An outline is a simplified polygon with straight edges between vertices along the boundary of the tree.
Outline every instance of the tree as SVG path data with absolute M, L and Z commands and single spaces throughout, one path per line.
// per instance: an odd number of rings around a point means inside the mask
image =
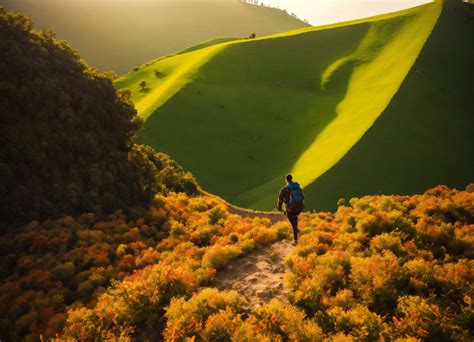
M 9 13 L 0 7 L 0 78 L 2 85 L 0 100 L 0 139 L 1 143 L 0 156 L 0 230 L 5 227 L 12 228 L 32 220 L 54 219 L 66 215 L 79 215 L 83 213 L 94 213 L 100 216 L 121 209 L 127 210 L 132 205 L 147 205 L 157 191 L 168 191 L 168 183 L 174 191 L 194 191 L 196 186 L 193 178 L 171 161 L 163 162 L 166 167 L 160 167 L 159 162 L 168 158 L 154 156 L 154 150 L 146 152 L 146 162 L 140 163 L 142 155 L 132 142 L 132 138 L 143 124 L 131 101 L 131 92 L 126 90 L 117 91 L 114 87 L 110 75 L 89 67 L 66 42 L 56 40 L 51 31 L 34 31 L 32 22 L 26 15 Z M 144 80 L 140 85 L 143 91 L 147 85 Z M 160 176 L 153 176 L 155 171 L 163 172 Z M 31 75 L 36 77 L 32 82 Z
M 143 81 L 140 82 L 139 87 L 140 85 L 140 89 L 141 91 L 145 91 L 145 90 L 147 86 L 147 82 L 143 80 Z
M 253 33 L 247 38 L 251 39 L 255 39 L 256 38 L 256 34 L 254 33 Z

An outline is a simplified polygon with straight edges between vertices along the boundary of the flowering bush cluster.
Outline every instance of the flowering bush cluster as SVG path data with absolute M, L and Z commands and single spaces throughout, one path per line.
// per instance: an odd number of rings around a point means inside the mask
M 301 240 L 288 262 L 291 271 L 287 274 L 286 283 L 290 290 L 290 299 L 293 304 L 305 310 L 323 330 L 327 335 L 342 334 L 361 340 L 398 339 L 460 341 L 473 339 L 474 316 L 472 301 L 474 290 L 474 193 L 465 191 L 460 192 L 440 186 L 418 196 L 372 196 L 351 200 L 348 207 L 341 206 L 335 214 L 321 214 L 313 215 L 307 219 Z
M 268 219 L 251 219 L 229 214 L 224 206 L 210 197 L 189 197 L 183 193 L 172 193 L 167 196 L 158 195 L 148 210 L 136 209 L 134 214 L 128 217 L 119 211 L 104 221 L 98 221 L 92 213 L 75 218 L 67 217 L 54 221 L 34 222 L 11 234 L 0 238 L 1 263 L 0 274 L 0 332 L 2 340 L 23 339 L 37 340 L 40 336 L 53 337 L 67 325 L 64 337 L 78 339 L 125 334 L 135 325 L 141 323 L 156 323 L 162 316 L 164 307 L 175 296 L 191 295 L 199 286 L 212 279 L 217 269 L 222 268 L 235 258 L 256 248 L 283 238 L 287 227 L 279 225 L 272 226 Z
M 215 289 L 207 288 L 192 296 L 187 302 L 184 298 L 173 299 L 166 313 L 167 323 L 164 335 L 166 341 L 184 341 L 191 338 L 202 341 L 282 341 L 286 340 L 297 341 L 314 341 L 321 340 L 324 335 L 321 329 L 312 321 L 308 319 L 303 311 L 289 304 L 284 304 L 275 298 L 268 304 L 260 308 L 255 309 L 246 315 L 246 301 L 235 291 L 220 292 Z
M 131 339 L 148 325 L 152 327 L 168 341 L 371 341 L 388 340 L 411 341 L 472 341 L 474 334 L 474 192 L 452 190 L 441 186 L 415 196 L 371 196 L 351 200 L 349 206 L 341 206 L 336 213 L 318 213 L 301 216 L 301 240 L 286 261 L 288 269 L 285 280 L 288 295 L 287 302 L 275 299 L 261 308 L 249 309 L 245 298 L 233 291 L 222 292 L 208 287 L 215 274 L 235 259 L 261 246 L 265 246 L 289 236 L 288 223 L 271 224 L 268 219 L 258 218 L 251 219 L 230 214 L 224 205 L 210 197 L 189 197 L 185 194 L 158 195 L 149 210 L 138 209 L 128 217 L 119 212 L 100 222 L 92 215 L 30 224 L 15 234 L 1 239 L 0 300 L 2 339 L 37 340 L 40 336 L 53 337 L 59 332 L 59 340 L 82 340 Z
M 168 201 L 185 202 L 186 207 L 181 210 L 180 220 L 171 220 L 169 227 L 170 236 L 157 244 L 156 248 L 161 254 L 157 263 L 135 273 L 116 284 L 100 295 L 95 307 L 89 309 L 82 306 L 70 308 L 63 337 L 69 339 L 117 338 L 130 336 L 136 326 L 146 324 L 151 326 L 161 324 L 165 306 L 175 297 L 189 297 L 201 286 L 207 284 L 214 276 L 217 270 L 226 266 L 229 262 L 259 246 L 264 246 L 283 238 L 288 234 L 288 226 L 272 225 L 269 219 L 245 219 L 236 215 L 229 215 L 225 207 L 214 202 L 209 197 L 189 198 L 182 193 L 175 198 L 168 198 Z M 218 307 L 227 308 L 230 304 L 224 300 L 224 307 L 217 298 L 214 304 Z M 188 322 L 185 316 L 186 323 L 191 330 L 194 323 Z M 240 301 L 234 294 L 233 301 Z
M 472 341 L 473 335 L 474 313 L 472 303 L 474 291 L 474 193 L 465 191 L 459 192 L 441 186 L 416 196 L 373 196 L 350 200 L 350 206 L 341 206 L 335 214 L 321 213 L 301 217 L 302 236 L 300 242 L 286 262 L 290 270 L 285 278 L 291 304 L 285 304 L 275 299 L 263 307 L 249 311 L 245 310 L 246 304 L 236 293 L 206 289 L 188 299 L 182 298 L 172 300 L 166 314 L 167 322 L 163 337 L 168 341 L 184 341 L 188 339 L 202 341 L 385 341 L 391 340 L 408 341 Z

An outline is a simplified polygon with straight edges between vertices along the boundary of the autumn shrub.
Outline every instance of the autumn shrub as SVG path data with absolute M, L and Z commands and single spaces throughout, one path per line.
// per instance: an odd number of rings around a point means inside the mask
M 315 323 L 308 319 L 303 311 L 289 304 L 284 304 L 277 300 L 273 300 L 268 304 L 260 308 L 252 310 L 248 316 L 244 319 L 245 308 L 247 303 L 236 291 L 220 292 L 215 289 L 204 289 L 187 300 L 183 298 L 173 299 L 166 313 L 167 325 L 164 334 L 165 340 L 170 341 L 184 340 L 188 338 L 194 338 L 205 341 L 287 341 L 322 341 L 324 336 L 322 330 Z
M 245 254 L 250 252 L 256 248 L 256 244 L 255 240 L 251 239 L 244 239 L 246 240 L 241 240 L 236 244 L 239 249 Z
M 432 261 L 428 261 L 422 258 L 415 258 L 417 259 L 408 260 L 402 267 L 402 271 L 405 278 L 408 282 L 408 286 L 412 291 L 410 292 L 417 293 L 428 295 L 435 283 L 434 271 L 434 267 L 435 263 Z
M 286 278 L 287 283 L 292 290 L 289 295 L 290 300 L 313 314 L 326 308 L 325 300 L 334 292 L 345 287 L 348 281 L 346 274 L 349 266 L 350 258 L 349 254 L 339 251 L 332 251 L 332 252 L 319 256 L 312 254 L 307 258 L 295 256 L 288 261 L 292 271 Z
M 258 321 L 255 316 L 250 316 L 247 320 L 243 321 L 235 330 L 232 336 L 232 340 L 237 341 L 248 342 L 257 341 L 266 342 L 281 341 L 281 337 L 280 339 L 275 338 L 275 336 L 269 336 L 259 329 L 257 325 Z
M 354 297 L 354 294 L 352 290 L 345 288 L 346 289 L 339 290 L 335 295 L 335 296 L 329 299 L 329 307 L 338 307 L 347 310 L 355 306 L 357 303 Z
M 462 336 L 460 327 L 454 324 L 452 315 L 448 310 L 444 310 L 429 300 L 418 296 L 404 296 L 399 298 L 397 310 L 397 314 L 394 318 L 393 330 L 392 335 L 403 337 L 415 337 L 423 340 L 436 341 L 447 341 L 464 340 L 466 336 Z
M 205 254 L 203 258 L 203 265 L 206 267 L 211 267 L 217 269 L 221 269 L 243 253 L 241 249 L 233 245 L 229 245 L 225 246 L 215 245 L 208 250 Z
M 239 329 L 242 324 L 241 315 L 237 314 L 232 310 L 227 307 L 225 311 L 222 310 L 210 316 L 207 320 L 205 325 L 205 329 L 203 333 L 203 340 L 211 342 L 224 342 L 232 340 L 237 329 Z M 251 337 L 255 339 L 255 336 Z
M 266 246 L 273 242 L 278 240 L 279 235 L 278 235 L 276 230 L 274 229 L 270 229 L 263 227 L 259 226 L 259 227 L 255 229 L 248 232 L 244 235 L 244 239 L 251 239 L 255 241 L 255 243 L 261 246 Z
M 212 340 L 211 337 L 220 340 L 230 336 L 239 322 L 238 313 L 242 313 L 247 303 L 236 291 L 220 292 L 217 289 L 207 288 L 192 296 L 188 301 L 183 298 L 176 298 L 172 300 L 166 312 L 167 323 L 164 333 L 165 339 L 169 341 L 184 339 L 185 337 L 200 336 L 207 339 Z
M 217 224 L 222 220 L 224 219 L 226 215 L 224 211 L 220 208 L 218 207 L 216 207 L 209 211 L 209 223 L 212 224 Z
M 382 335 L 385 329 L 382 318 L 378 315 L 372 312 L 364 305 L 360 304 L 357 304 L 346 311 L 340 307 L 336 306 L 328 310 L 328 314 L 331 319 L 335 331 L 347 334 L 359 341 L 373 341 L 382 339 Z
M 272 340 L 307 341 L 322 341 L 324 336 L 322 329 L 317 324 L 310 320 L 302 310 L 294 306 L 288 304 L 284 304 L 276 299 L 272 299 L 270 303 L 260 308 L 253 310 L 251 314 L 256 318 L 256 324 L 259 332 L 270 337 Z
M 396 255 L 400 257 L 403 253 L 403 249 L 401 240 L 399 236 L 392 232 L 390 233 L 384 233 L 380 234 L 371 239 L 370 244 L 371 248 L 375 250 L 376 252 L 380 253 L 386 250 L 390 251 Z
M 159 215 L 162 226 L 155 228 L 169 232 L 168 237 L 160 241 L 152 249 L 141 241 L 135 241 L 122 248 L 124 256 L 137 254 L 133 260 L 136 268 L 144 257 L 150 255 L 154 263 L 123 278 L 121 282 L 115 283 L 98 296 L 96 304 L 90 310 L 81 324 L 73 324 L 67 323 L 62 335 L 64 338 L 87 339 L 91 331 L 110 338 L 126 338 L 135 327 L 143 325 L 151 326 L 165 323 L 165 307 L 179 297 L 184 302 L 203 285 L 208 284 L 214 277 L 217 269 L 223 268 L 236 258 L 257 247 L 266 245 L 277 240 L 276 229 L 266 220 L 242 218 L 235 215 L 229 215 L 225 207 L 209 197 L 189 197 L 183 193 L 177 194 L 172 193 L 166 197 L 158 197 L 157 203 L 168 216 L 163 222 L 163 216 Z M 203 339 L 223 338 L 235 329 L 239 320 L 237 313 L 240 309 L 232 309 L 226 317 L 224 313 L 214 312 L 211 320 L 217 326 L 209 325 Z M 210 212 L 217 207 L 222 214 L 217 224 L 212 224 L 209 220 Z M 200 298 L 213 303 L 218 303 L 219 293 L 215 297 L 211 292 L 203 292 Z M 68 317 L 77 317 L 74 310 L 82 307 L 78 305 L 68 312 Z M 204 211 L 194 211 L 196 204 L 203 208 L 209 208 Z M 136 220 L 133 224 L 146 224 L 146 221 Z M 234 244 L 230 235 L 238 237 L 238 241 Z M 267 237 L 258 241 L 253 238 L 261 236 Z M 243 239 L 241 232 L 248 234 L 247 239 Z M 192 314 L 202 315 L 200 309 Z M 191 326 L 195 326 L 192 320 L 187 322 Z M 200 316 L 204 327 L 206 320 Z M 89 327 L 87 332 L 82 327 Z M 204 237 L 213 235 L 210 239 Z M 227 310 L 226 305 L 221 310 Z
M 397 290 L 398 288 L 397 283 L 399 276 L 399 261 L 393 253 L 386 251 L 382 255 L 376 254 L 366 257 L 351 257 L 351 269 L 349 277 L 352 285 L 351 288 L 357 293 L 364 304 L 368 305 L 376 312 L 380 313 L 389 311 L 395 307 L 398 295 Z
M 211 241 L 212 238 L 221 236 L 220 227 L 216 225 L 202 225 L 204 226 L 197 229 L 196 230 L 196 231 L 191 234 L 190 239 L 192 242 L 201 247 L 210 245 Z

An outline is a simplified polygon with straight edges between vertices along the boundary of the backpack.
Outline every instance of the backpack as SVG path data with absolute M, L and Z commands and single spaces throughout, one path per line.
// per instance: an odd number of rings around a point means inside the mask
M 291 182 L 293 183 L 289 183 L 287 187 L 290 191 L 290 196 L 288 204 L 288 211 L 300 213 L 304 210 L 304 194 L 300 186 L 297 182 Z

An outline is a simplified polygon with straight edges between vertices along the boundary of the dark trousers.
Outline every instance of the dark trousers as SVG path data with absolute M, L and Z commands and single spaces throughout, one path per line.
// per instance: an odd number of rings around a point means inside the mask
M 299 212 L 298 214 L 289 212 L 287 212 L 287 216 L 291 224 L 293 229 L 294 239 L 296 241 L 298 240 L 298 236 L 299 232 L 298 227 L 298 218 Z

